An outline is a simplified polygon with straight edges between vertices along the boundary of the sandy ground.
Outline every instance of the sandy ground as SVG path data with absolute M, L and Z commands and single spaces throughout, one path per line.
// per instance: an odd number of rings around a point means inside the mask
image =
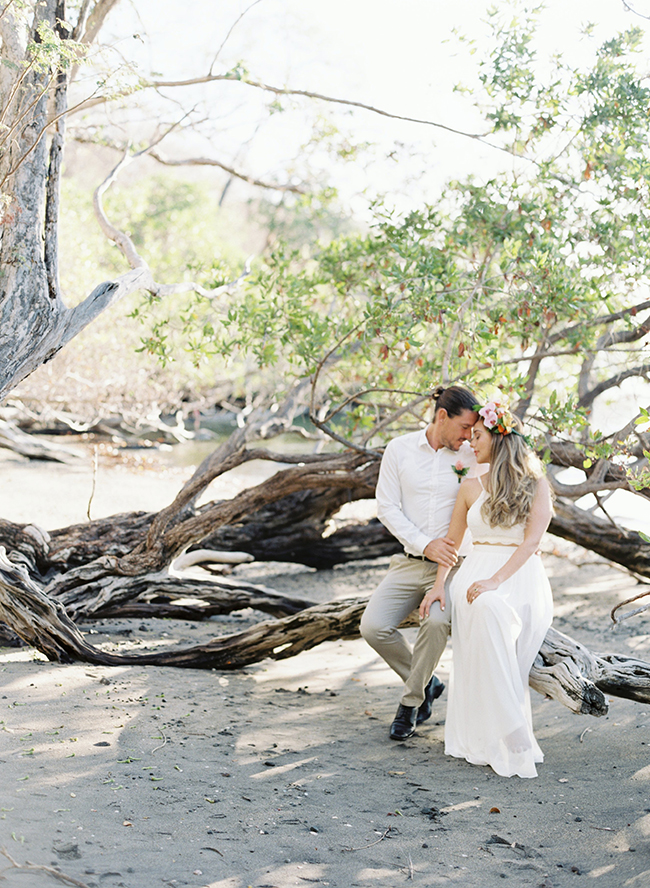
M 197 888 L 285 888 L 292 886 L 477 886 L 594 886 L 598 888 L 645 888 L 650 885 L 650 709 L 614 698 L 607 718 L 577 717 L 556 702 L 533 695 L 535 730 L 546 757 L 537 780 L 507 779 L 442 754 L 446 692 L 438 702 L 432 719 L 405 743 L 391 742 L 386 734 L 399 698 L 399 681 L 361 640 L 329 643 L 291 660 L 263 663 L 235 673 L 146 667 L 105 668 L 47 663 L 32 650 L 0 649 L 0 845 L 22 869 L 0 857 L 0 870 L 8 888 L 69 884 L 91 888 L 181 886 Z M 614 633 L 609 627 L 608 608 L 639 589 L 627 575 L 549 537 L 545 561 L 555 591 L 556 625 L 597 651 L 622 651 L 650 660 L 650 618 L 636 617 Z M 93 472 L 89 457 L 74 466 L 33 465 L 7 453 L 0 458 L 4 518 L 54 527 L 85 519 Z M 158 508 L 170 500 L 187 473 L 133 458 L 127 466 L 100 462 L 92 517 L 133 508 Z M 106 621 L 86 627 L 95 643 L 116 651 L 194 643 L 251 624 L 261 615 L 248 611 L 197 626 L 183 621 Z M 366 563 L 322 572 L 276 564 L 242 566 L 237 571 L 253 581 L 318 600 L 372 592 L 387 564 Z M 452 659 L 450 646 L 438 672 L 445 680 Z

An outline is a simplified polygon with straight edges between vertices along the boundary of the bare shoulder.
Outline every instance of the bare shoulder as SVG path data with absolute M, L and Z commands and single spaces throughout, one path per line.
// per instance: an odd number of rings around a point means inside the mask
M 553 498 L 551 486 L 546 476 L 542 475 L 538 480 L 536 486 L 534 498 L 534 503 L 552 512 L 552 502 Z
M 468 508 L 475 502 L 483 489 L 481 484 L 477 478 L 465 478 L 461 484 L 459 493 L 459 497 L 462 497 Z

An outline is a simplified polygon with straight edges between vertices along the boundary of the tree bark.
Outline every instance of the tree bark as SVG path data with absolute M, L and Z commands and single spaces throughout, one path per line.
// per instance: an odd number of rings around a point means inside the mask
M 43 0 L 35 5 L 34 20 L 29 33 L 21 34 L 10 13 L 3 34 L 2 53 L 10 62 L 3 78 L 4 96 L 12 95 L 13 85 L 18 84 L 8 115 L 17 125 L 0 164 L 0 186 L 10 201 L 4 215 L 0 248 L 0 268 L 2 272 L 2 295 L 0 299 L 0 402 L 19 381 L 44 363 L 113 302 L 135 289 L 152 283 L 151 275 L 138 268 L 117 280 L 100 284 L 83 303 L 71 309 L 66 308 L 58 293 L 56 223 L 63 134 L 62 127 L 53 138 L 49 165 L 46 140 L 50 95 L 54 86 L 56 110 L 63 114 L 66 106 L 66 77 L 45 65 L 33 64 L 33 52 L 27 45 L 40 43 L 38 28 L 43 21 L 56 32 L 60 0 Z M 13 71 L 14 83 L 8 82 L 7 70 Z M 24 65 L 29 73 L 22 77 Z
M 10 175 L 11 202 L 8 208 L 9 223 L 3 226 L 0 254 L 3 294 L 0 303 L 0 398 L 9 390 L 2 386 L 2 380 L 24 378 L 22 368 L 32 360 L 34 351 L 41 355 L 50 353 L 49 335 L 61 307 L 57 300 L 51 301 L 44 258 L 42 220 L 45 215 L 45 199 L 47 175 L 47 156 L 45 140 L 41 136 L 47 115 L 49 71 L 34 66 L 23 80 L 15 100 L 15 114 L 20 115 L 22 108 L 34 103 L 33 109 L 17 129 L 2 160 L 3 179 Z M 44 0 L 38 18 L 55 27 L 56 0 Z M 31 41 L 37 37 L 35 26 L 30 35 Z
M 642 577 L 650 577 L 650 546 L 637 532 L 616 526 L 581 509 L 569 501 L 557 498 L 555 505 L 555 512 L 549 529 L 551 533 L 578 544 L 629 570 Z
M 78 612 L 75 616 L 76 620 L 136 617 L 148 617 L 202 620 L 217 614 L 227 614 L 247 607 L 278 617 L 294 614 L 313 606 L 314 602 L 306 599 L 287 596 L 267 587 L 236 579 L 212 579 L 205 580 L 189 577 L 172 577 L 164 573 L 133 578 L 119 578 L 119 590 L 113 589 L 107 604 L 96 609 L 92 613 Z M 188 604 L 186 599 L 197 599 L 201 603 Z M 176 603 L 180 598 L 185 603 Z

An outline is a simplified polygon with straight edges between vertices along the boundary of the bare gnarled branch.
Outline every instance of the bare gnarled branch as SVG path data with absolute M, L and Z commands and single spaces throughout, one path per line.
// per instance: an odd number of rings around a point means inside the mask
M 130 237 L 111 223 L 104 209 L 102 197 L 123 169 L 135 159 L 152 151 L 155 144 L 159 143 L 170 130 L 168 130 L 157 138 L 153 144 L 130 156 L 127 152 L 96 190 L 93 199 L 95 213 L 104 234 L 117 245 L 133 270 L 142 270 L 145 274 L 148 283 L 142 287 L 159 298 L 179 293 L 193 291 L 212 299 L 235 290 L 250 273 L 251 258 L 246 261 L 243 273 L 229 283 L 208 290 L 195 282 L 178 282 L 170 284 L 161 284 L 155 281 L 147 264 L 137 251 Z
M 646 377 L 650 372 L 650 363 L 630 368 L 620 372 L 599 383 L 578 399 L 577 406 L 580 408 L 590 407 L 595 399 L 606 391 L 621 384 L 625 379 L 636 377 Z
M 311 91 L 286 87 L 279 87 L 260 81 L 242 77 L 231 72 L 221 74 L 208 74 L 181 80 L 160 80 L 140 81 L 139 89 L 175 89 L 219 82 L 238 82 L 257 89 L 279 95 L 302 97 L 354 108 L 358 108 L 386 118 L 432 127 L 479 142 L 497 150 L 512 154 L 508 149 L 489 141 L 485 134 L 467 132 L 433 120 L 396 114 L 363 102 L 335 97 Z M 86 110 L 129 94 L 133 90 L 125 89 L 114 94 L 95 97 L 87 100 L 76 110 Z
M 221 169 L 230 175 L 235 177 L 252 185 L 266 189 L 271 189 L 276 191 L 303 194 L 307 193 L 305 189 L 295 185 L 284 185 L 277 183 L 268 182 L 243 173 L 224 163 L 216 159 L 203 157 L 180 159 L 173 159 L 165 158 L 157 152 L 153 150 L 149 150 L 148 155 L 160 163 L 167 166 L 213 166 Z

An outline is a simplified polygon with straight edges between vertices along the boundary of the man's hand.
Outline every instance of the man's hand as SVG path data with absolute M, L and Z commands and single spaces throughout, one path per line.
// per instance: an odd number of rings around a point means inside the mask
M 453 567 L 457 561 L 458 555 L 454 542 L 450 537 L 436 539 L 429 542 L 425 548 L 423 554 L 429 560 L 435 562 L 444 567 Z
M 439 585 L 434 585 L 425 595 L 419 607 L 419 613 L 421 620 L 429 616 L 430 610 L 435 601 L 439 601 L 441 610 L 444 611 L 446 602 L 445 595 L 444 583 Z

